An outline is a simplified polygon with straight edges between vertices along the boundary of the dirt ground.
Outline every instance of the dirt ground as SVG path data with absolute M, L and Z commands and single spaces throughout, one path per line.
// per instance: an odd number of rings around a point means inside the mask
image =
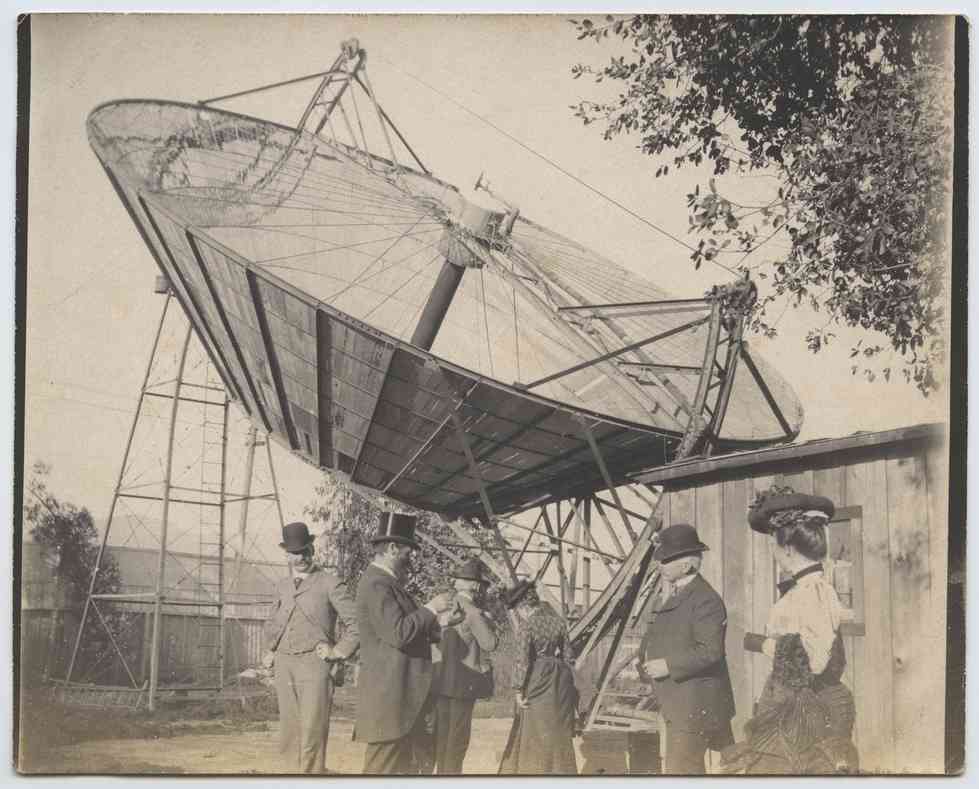
M 157 774 L 280 774 L 294 771 L 294 766 L 284 763 L 278 751 L 278 721 L 274 704 L 252 704 L 245 708 L 235 704 L 203 704 L 161 709 L 154 714 L 106 708 L 66 706 L 54 702 L 42 693 L 21 699 L 18 766 L 22 773 Z M 472 743 L 463 769 L 470 774 L 495 774 L 511 722 L 500 714 L 504 705 L 480 702 L 473 726 Z M 352 706 L 346 698 L 336 699 L 328 753 L 328 769 L 340 773 L 359 774 L 363 763 L 364 745 L 352 741 Z
M 67 705 L 54 701 L 50 691 L 26 692 L 19 701 L 18 770 L 27 774 L 289 774 L 295 766 L 284 762 L 278 751 L 279 722 L 274 695 L 265 692 L 247 699 L 186 701 L 163 706 L 155 712 L 107 707 Z M 472 775 L 496 775 L 511 723 L 512 702 L 501 700 L 478 701 L 475 708 L 471 743 L 464 765 L 464 773 Z M 326 768 L 335 773 L 360 775 L 365 746 L 352 740 L 356 690 L 344 687 L 335 697 Z M 602 736 L 590 735 L 575 740 L 580 773 L 626 774 L 626 743 L 622 735 Z
M 277 749 L 278 723 L 272 723 L 263 731 L 249 730 L 219 734 L 182 734 L 167 738 L 103 740 L 66 746 L 48 751 L 46 771 L 62 773 L 111 773 L 256 774 L 279 774 L 294 771 L 294 767 L 284 764 Z M 504 719 L 478 719 L 474 721 L 473 741 L 464 766 L 466 774 L 495 773 L 509 727 L 509 721 Z M 364 745 L 352 741 L 352 721 L 335 719 L 332 723 L 327 763 L 329 771 L 359 775 L 363 762 Z

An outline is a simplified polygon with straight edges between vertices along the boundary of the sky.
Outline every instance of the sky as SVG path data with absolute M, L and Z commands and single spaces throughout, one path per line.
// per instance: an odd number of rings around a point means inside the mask
M 33 23 L 26 354 L 25 466 L 42 459 L 52 466 L 50 489 L 105 520 L 162 301 L 151 289 L 157 268 L 90 149 L 85 134 L 85 116 L 100 103 L 122 98 L 156 98 L 190 102 L 326 69 L 344 40 L 355 35 L 368 53 L 367 70 L 380 103 L 435 175 L 461 187 L 471 187 L 480 173 L 525 216 L 575 239 L 660 285 L 678 297 L 695 297 L 732 275 L 708 263 L 695 272 L 685 249 L 561 173 L 549 160 L 674 235 L 687 238 L 685 194 L 708 175 L 691 169 L 657 179 L 652 176 L 660 162 L 635 150 L 636 139 L 603 140 L 599 128 L 583 126 L 568 107 L 582 99 L 602 97 L 601 88 L 570 76 L 573 62 L 601 63 L 611 50 L 576 40 L 572 25 L 563 17 L 170 16 L 34 16 Z M 806 414 L 800 441 L 944 420 L 945 397 L 923 398 L 899 376 L 872 384 L 850 374 L 849 350 L 859 335 L 839 329 L 837 342 L 813 357 L 803 340 L 811 323 L 826 320 L 807 311 L 787 310 L 779 322 L 777 339 L 750 337 L 752 349 L 772 362 L 798 393 Z M 300 518 L 319 476 L 315 470 L 277 448 L 273 453 L 285 520 Z M 295 124 L 315 83 L 226 103 L 225 108 Z M 263 553 L 275 555 L 279 519 L 267 509 L 268 527 L 258 543 Z M 765 188 L 762 180 L 719 181 L 719 187 L 743 194 Z M 244 462 L 238 435 L 229 460 L 238 469 Z M 490 126 L 489 122 L 523 143 L 523 148 Z

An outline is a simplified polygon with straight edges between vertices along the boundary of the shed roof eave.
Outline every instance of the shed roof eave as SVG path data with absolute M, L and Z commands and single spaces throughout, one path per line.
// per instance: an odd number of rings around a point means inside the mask
M 844 437 L 817 439 L 801 443 L 797 443 L 706 458 L 696 458 L 639 473 L 630 478 L 634 482 L 647 485 L 663 485 L 675 487 L 683 483 L 696 481 L 701 482 L 706 478 L 723 475 L 780 462 L 790 462 L 822 455 L 851 452 L 890 445 L 919 441 L 936 442 L 944 440 L 948 427 L 942 423 L 926 423 L 877 432 L 860 432 Z

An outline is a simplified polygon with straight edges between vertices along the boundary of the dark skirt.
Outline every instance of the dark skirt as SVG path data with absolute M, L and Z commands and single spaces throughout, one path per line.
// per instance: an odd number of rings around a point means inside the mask
M 791 775 L 855 773 L 859 768 L 858 755 L 852 741 L 855 707 L 851 691 L 839 681 L 845 662 L 841 640 L 837 639 L 829 665 L 819 676 L 812 675 L 807 657 L 798 635 L 779 637 L 772 672 L 757 703 L 754 715 L 745 725 L 746 740 L 723 751 L 722 765 L 725 772 L 764 775 L 782 774 Z
M 542 774 L 547 775 L 578 774 L 573 740 L 577 710 L 578 696 L 571 667 L 563 659 L 538 657 L 535 661 L 526 684 L 525 696 L 530 706 L 517 710 L 498 773 L 503 774 Z

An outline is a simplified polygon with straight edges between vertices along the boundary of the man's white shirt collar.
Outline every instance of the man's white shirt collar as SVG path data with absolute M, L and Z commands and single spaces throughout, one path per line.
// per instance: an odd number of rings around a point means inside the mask
M 692 574 L 684 576 L 674 582 L 674 586 L 678 589 L 683 587 L 690 583 L 697 577 L 697 573 Z
M 376 561 L 372 561 L 371 565 L 380 569 L 388 574 L 396 580 L 398 580 L 397 576 L 391 569 L 384 565 Z

